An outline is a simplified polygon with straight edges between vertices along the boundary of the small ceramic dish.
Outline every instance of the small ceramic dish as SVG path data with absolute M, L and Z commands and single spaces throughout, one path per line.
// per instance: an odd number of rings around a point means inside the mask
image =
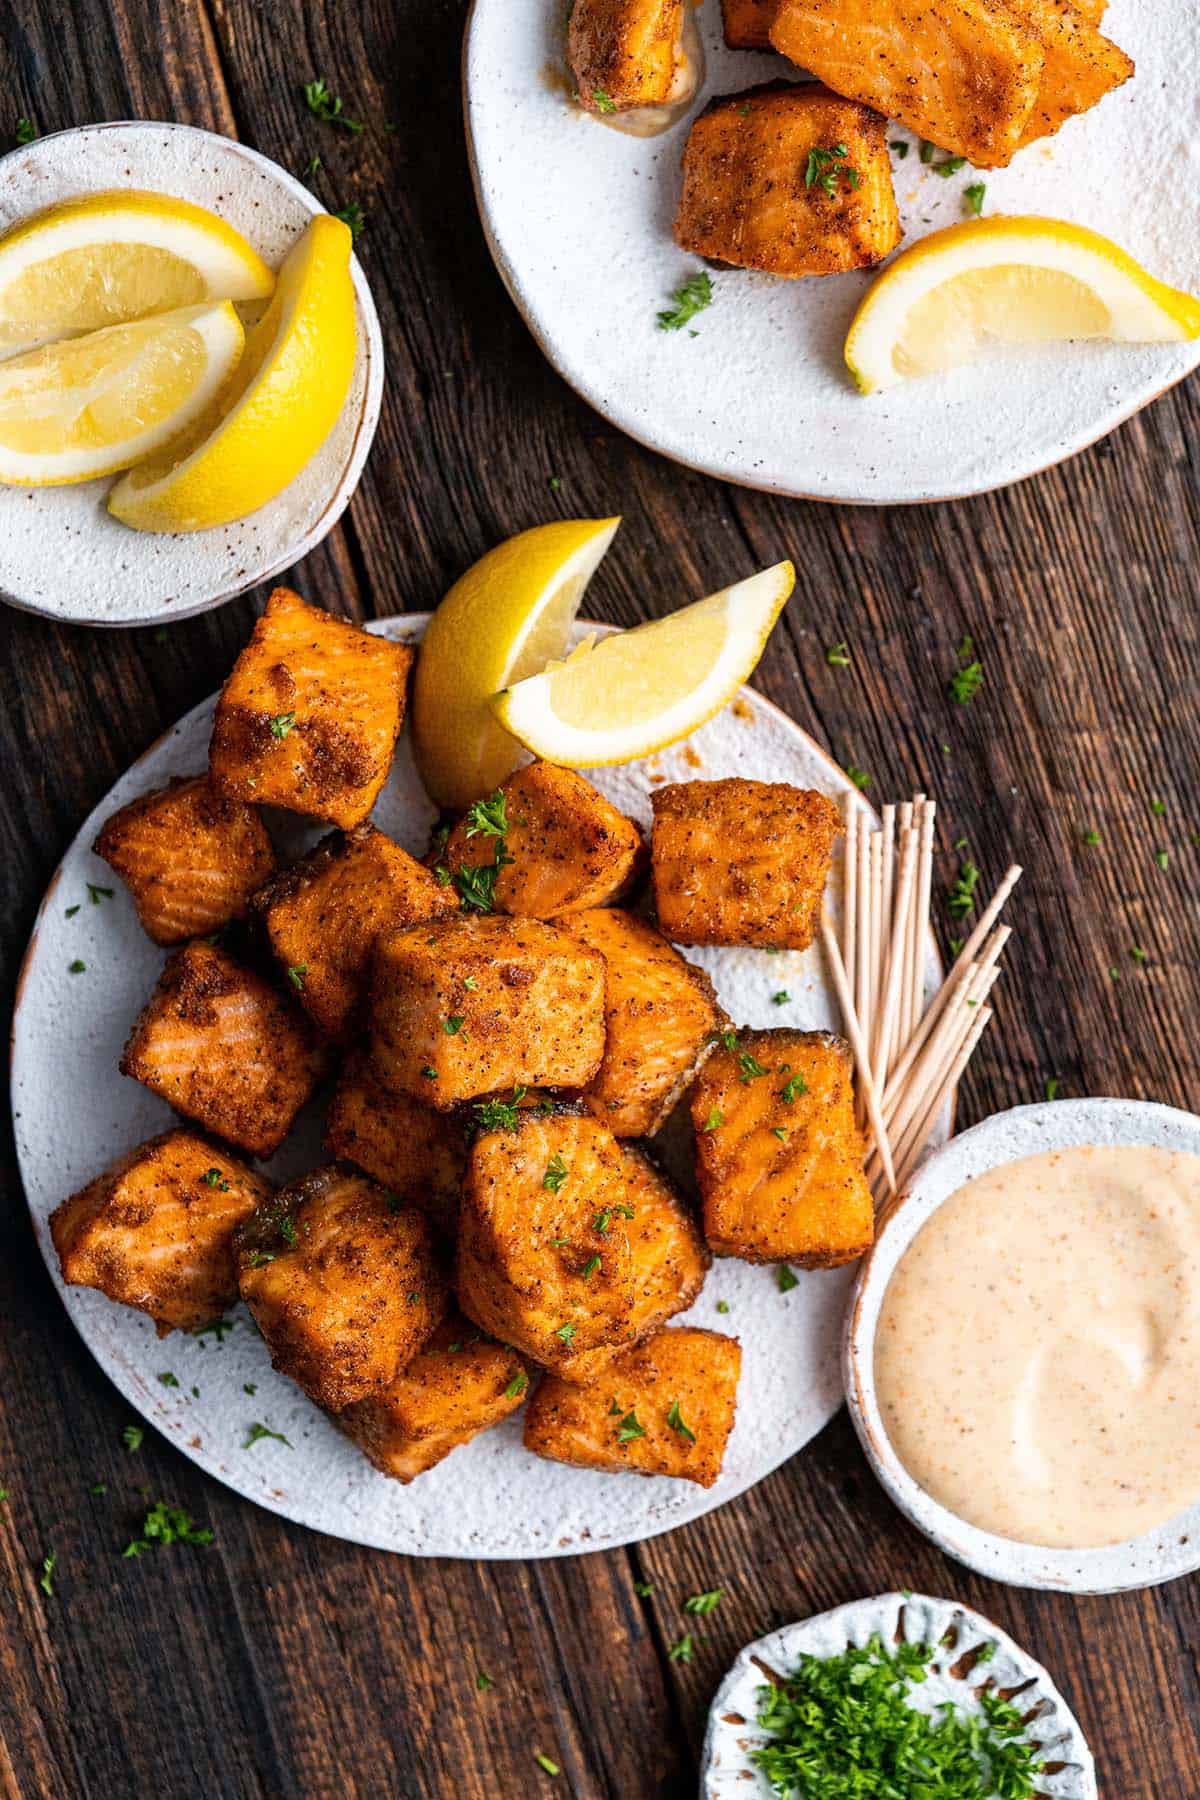
M 317 454 L 281 495 L 253 515 L 225 527 L 180 536 L 135 532 L 109 515 L 105 503 L 113 479 L 43 490 L 0 486 L 0 599 L 32 612 L 82 624 L 112 626 L 171 622 L 212 608 L 287 569 L 307 555 L 337 523 L 357 484 L 375 432 L 383 390 L 384 356 L 377 314 L 362 270 L 352 258 L 358 344 L 350 391 L 335 427 Z M 114 188 L 139 188 L 169 194 L 209 208 L 239 230 L 273 269 L 312 216 L 324 209 L 296 178 L 255 151 L 222 136 L 172 123 L 125 122 L 88 126 L 47 136 L 0 159 L 0 232 L 44 206 Z
M 1200 1117 L 1161 1104 L 1108 1098 L 1089 1098 L 1018 1107 L 994 1116 L 949 1141 L 926 1160 L 907 1191 L 882 1217 L 876 1243 L 860 1268 L 846 1322 L 843 1350 L 845 1383 L 851 1417 L 874 1472 L 894 1502 L 918 1528 L 950 1556 L 987 1577 L 1018 1586 L 1082 1593 L 1109 1593 L 1159 1584 L 1200 1569 L 1200 1501 L 1159 1527 L 1121 1543 L 1086 1549 L 1065 1549 L 1031 1545 L 977 1529 L 938 1503 L 908 1473 L 889 1441 L 878 1400 L 874 1366 L 875 1336 L 885 1292 L 901 1257 L 937 1208 L 969 1180 L 1019 1159 L 1049 1151 L 1086 1146 L 1154 1147 L 1200 1155 Z
M 855 1602 L 780 1629 L 744 1647 L 718 1690 L 710 1711 L 702 1761 L 700 1800 L 771 1800 L 772 1787 L 753 1761 L 753 1752 L 768 1740 L 757 1724 L 759 1687 L 794 1668 L 802 1655 L 834 1656 L 851 1645 L 862 1646 L 876 1633 L 888 1645 L 901 1642 L 938 1644 L 940 1652 L 913 1701 L 924 1713 L 947 1699 L 978 1712 L 977 1694 L 986 1686 L 1019 1694 L 1029 1738 L 1040 1747 L 1045 1768 L 1038 1776 L 1039 1792 L 1051 1800 L 1095 1800 L 1097 1788 L 1093 1759 L 1078 1722 L 1044 1668 L 987 1618 L 955 1602 L 918 1595 L 893 1593 Z

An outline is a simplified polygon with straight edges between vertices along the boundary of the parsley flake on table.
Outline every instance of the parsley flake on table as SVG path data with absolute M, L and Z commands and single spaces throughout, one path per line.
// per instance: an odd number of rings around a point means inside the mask
M 1132 960 L 1140 966 L 1145 965 L 1149 959 L 1148 954 L 1140 945 L 1134 945 L 1130 947 L 1129 954 Z
M 1149 804 L 1149 809 L 1154 816 L 1159 817 L 1164 816 L 1167 810 L 1166 802 L 1159 798 L 1153 798 Z
M 851 763 L 845 770 L 846 776 L 859 791 L 865 791 L 871 786 L 871 777 L 863 768 Z
M 825 660 L 828 666 L 835 668 L 843 668 L 851 666 L 851 659 L 845 642 L 840 642 L 827 648 L 825 652 Z
M 647 1581 L 635 1581 L 633 1585 L 635 1594 L 639 1597 L 644 1598 L 651 1596 L 654 1591 L 654 1584 Z
M 694 1660 L 695 1646 L 695 1639 L 691 1633 L 686 1633 L 668 1649 L 668 1659 L 674 1662 L 690 1663 Z
M 350 230 L 352 243 L 356 243 L 366 227 L 366 214 L 360 203 L 352 202 L 339 209 L 333 211 L 332 216 L 343 222 Z
M 960 872 L 947 898 L 947 909 L 955 918 L 961 918 L 973 911 L 976 903 L 976 892 L 981 872 L 975 864 L 968 860 L 961 865 Z
M 713 285 L 708 272 L 702 271 L 689 276 L 672 294 L 674 304 L 671 308 L 659 311 L 657 315 L 658 328 L 665 331 L 677 331 L 682 329 L 711 304 L 713 299 Z
M 1082 834 L 1082 840 L 1083 844 L 1089 847 L 1095 847 L 1101 843 L 1101 836 L 1100 832 L 1094 829 L 1090 829 Z
M 53 1582 L 57 1561 L 57 1554 L 54 1550 L 50 1550 L 43 1559 L 41 1567 L 42 1571 L 38 1581 L 39 1588 L 48 1596 L 53 1596 L 54 1591 Z
M 723 1586 L 711 1590 L 700 1592 L 690 1596 L 683 1602 L 683 1611 L 694 1616 L 706 1616 L 714 1612 L 724 1596 Z
M 1165 849 L 1160 849 L 1154 853 L 1154 860 L 1159 869 L 1165 871 L 1169 865 L 1169 852 Z
M 534 1753 L 534 1759 L 537 1764 L 548 1776 L 557 1777 L 561 1772 L 560 1766 L 548 1756 L 539 1751 Z
M 1060 1086 L 1060 1082 L 1058 1078 L 1050 1078 L 1046 1081 L 1044 1091 L 1046 1102 L 1053 1102 L 1058 1096 Z
M 956 705 L 967 705 L 973 700 L 983 683 L 984 677 L 982 663 L 960 647 L 959 654 L 960 665 L 951 676 L 948 683 L 948 696 Z M 971 647 L 971 639 L 965 638 L 963 643 Z
M 141 1448 L 144 1438 L 144 1429 L 138 1425 L 130 1424 L 125 1427 L 122 1432 L 122 1440 L 127 1451 L 134 1454 Z
M 179 1543 L 195 1546 L 207 1546 L 215 1540 L 211 1528 L 196 1526 L 190 1515 L 184 1509 L 170 1506 L 164 1501 L 160 1500 L 146 1512 L 139 1536 L 131 1540 L 122 1553 L 123 1558 L 137 1558 L 153 1547 Z
M 27 146 L 36 140 L 39 134 L 31 119 L 27 117 L 21 117 L 16 122 L 14 129 L 14 143 L 19 147 Z
M 477 1672 L 475 1684 L 477 1691 L 483 1692 L 489 1690 L 495 1686 L 494 1680 L 484 1672 Z
M 320 121 L 340 126 L 354 134 L 360 134 L 364 129 L 363 123 L 345 114 L 342 99 L 331 92 L 325 78 L 317 78 L 300 86 L 307 109 Z

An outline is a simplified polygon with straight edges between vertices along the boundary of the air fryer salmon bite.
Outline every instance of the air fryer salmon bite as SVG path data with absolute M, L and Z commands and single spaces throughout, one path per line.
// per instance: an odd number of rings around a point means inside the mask
M 688 69 L 684 38 L 687 9 L 693 0 L 573 0 L 568 23 L 567 58 L 580 106 L 596 115 L 675 103 L 682 97 L 695 73 Z

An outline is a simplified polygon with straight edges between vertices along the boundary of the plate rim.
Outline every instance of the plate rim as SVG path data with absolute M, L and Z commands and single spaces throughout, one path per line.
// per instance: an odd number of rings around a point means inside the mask
M 366 375 L 362 404 L 349 455 L 320 512 L 301 539 L 264 570 L 244 579 L 233 576 L 216 596 L 182 606 L 173 606 L 126 617 L 95 617 L 68 613 L 0 590 L 0 601 L 23 613 L 89 629 L 114 630 L 159 626 L 199 616 L 277 578 L 313 552 L 337 525 L 357 491 L 379 425 L 386 372 L 386 355 L 379 317 L 365 272 L 352 250 L 350 264 L 356 302 L 365 330 L 358 352 L 365 362 Z M 256 166 L 315 217 L 328 211 L 295 175 L 262 152 L 236 138 L 184 122 L 147 119 L 101 120 L 42 134 L 36 144 L 95 133 L 132 130 L 184 134 L 218 144 Z M 34 147 L 18 145 L 0 155 L 0 167 Z

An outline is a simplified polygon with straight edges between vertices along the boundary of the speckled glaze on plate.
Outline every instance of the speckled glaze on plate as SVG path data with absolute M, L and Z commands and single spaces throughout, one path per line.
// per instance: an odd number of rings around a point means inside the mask
M 105 503 L 114 478 L 43 490 L 0 486 L 0 599 L 27 610 L 77 623 L 104 626 L 168 623 L 207 610 L 282 572 L 310 552 L 336 524 L 357 486 L 377 425 L 383 389 L 384 358 L 378 318 L 361 266 L 352 258 L 358 341 L 350 390 L 334 429 L 309 464 L 281 495 L 245 520 L 207 531 L 175 535 L 135 532 L 109 515 Z M 244 235 L 273 269 L 311 217 L 324 209 L 293 175 L 240 143 L 196 128 L 170 123 L 127 122 L 88 126 L 47 136 L 0 159 L 0 232 L 31 213 L 66 199 L 115 188 L 140 188 L 177 196 L 216 211 Z
M 1011 483 L 1061 461 L 1097 440 L 1200 364 L 1200 346 L 1038 346 L 989 352 L 975 365 L 864 398 L 854 388 L 841 357 L 847 327 L 872 277 L 867 271 L 793 282 L 741 271 L 714 271 L 714 304 L 694 322 L 698 336 L 658 331 L 655 317 L 683 278 L 703 265 L 671 241 L 689 120 L 710 98 L 798 72 L 780 56 L 727 50 L 722 39 L 719 0 L 700 0 L 699 21 L 707 59 L 707 81 L 687 117 L 661 137 L 639 140 L 608 129 L 571 104 L 564 69 L 563 8 L 558 0 L 474 0 L 464 61 L 467 132 L 481 217 L 498 270 L 546 356 L 589 403 L 631 436 L 683 464 L 749 486 L 823 500 L 878 504 L 957 498 Z M 1164 281 L 1200 290 L 1200 213 L 1180 197 L 1200 170 L 1200 41 L 1193 0 L 1112 0 L 1102 28 L 1138 62 L 1135 79 L 1053 137 L 1021 151 L 1009 169 L 985 172 L 987 213 L 1041 214 L 1083 223 L 1112 237 Z M 962 189 L 980 176 L 968 168 L 946 180 L 921 163 L 911 134 L 892 126 L 888 138 L 910 145 L 894 174 L 906 245 L 964 216 Z M 1147 169 L 1178 170 L 1181 184 L 1147 182 Z
M 89 848 L 101 823 L 122 803 L 204 766 L 215 695 L 194 709 L 127 772 L 84 823 L 46 894 L 23 967 L 13 1025 L 12 1097 L 18 1155 L 38 1242 L 70 1315 L 102 1367 L 135 1409 L 213 1476 L 279 1515 L 362 1544 L 413 1554 L 483 1558 L 544 1557 L 607 1548 L 643 1539 L 700 1516 L 752 1486 L 809 1441 L 841 1405 L 840 1331 L 854 1271 L 806 1272 L 788 1294 L 779 1293 L 774 1269 L 719 1260 L 688 1319 L 739 1336 L 745 1353 L 737 1419 L 720 1481 L 709 1491 L 681 1481 L 571 1470 L 523 1451 L 520 1414 L 478 1438 L 406 1488 L 380 1475 L 291 1382 L 271 1370 L 265 1346 L 240 1306 L 224 1343 L 178 1334 L 160 1342 L 149 1319 L 91 1291 L 62 1285 L 46 1222 L 55 1206 L 118 1155 L 172 1122 L 170 1108 L 117 1070 L 123 1042 L 162 965 L 163 954 L 141 933 L 128 895 Z M 661 781 L 742 774 L 845 793 L 848 780 L 791 719 L 750 689 L 685 743 L 642 762 L 591 776 L 618 806 L 648 823 L 650 789 Z M 829 1029 L 836 1013 L 817 948 L 804 953 L 717 949 L 689 953 L 708 969 L 728 1010 L 742 1023 Z M 373 818 L 411 852 L 423 853 L 435 815 L 415 773 L 407 731 Z M 267 1170 L 287 1180 L 321 1162 L 321 1096 Z M 286 851 L 297 855 L 324 832 L 277 814 Z M 370 627 L 395 641 L 418 642 L 427 619 L 414 614 Z M 247 1427 L 257 1420 L 289 1437 L 292 1449 L 268 1440 L 243 1450 Z M 115 887 L 114 899 L 88 903 L 88 881 Z M 927 981 L 941 978 L 933 938 L 927 948 Z M 786 985 L 795 1004 L 775 1007 L 769 996 Z M 178 1389 L 160 1385 L 164 1370 L 176 1374 Z M 87 963 L 82 975 L 68 972 L 75 958 Z
M 875 1247 L 861 1265 L 847 1318 L 843 1350 L 845 1382 L 851 1417 L 877 1478 L 907 1517 L 950 1556 L 987 1577 L 1014 1585 L 1079 1593 L 1106 1593 L 1150 1586 L 1200 1569 L 1200 1501 L 1160 1527 L 1120 1544 L 1077 1551 L 1023 1544 L 979 1529 L 958 1518 L 924 1491 L 903 1466 L 889 1442 L 878 1403 L 874 1372 L 875 1333 L 886 1288 L 900 1258 L 933 1212 L 968 1180 L 1021 1158 L 1068 1147 L 1105 1145 L 1150 1146 L 1200 1155 L 1200 1116 L 1155 1103 L 1107 1098 L 1086 1098 L 1019 1107 L 996 1115 L 949 1141 L 924 1162 L 908 1190 L 883 1218 Z
M 915 1701 L 924 1712 L 941 1699 L 956 1699 L 960 1705 L 973 1706 L 972 1691 L 988 1681 L 1000 1689 L 1021 1688 L 1021 1711 L 1034 1713 L 1026 1729 L 1053 1769 L 1038 1778 L 1039 1792 L 1051 1800 L 1096 1800 L 1097 1788 L 1093 1759 L 1077 1720 L 1041 1665 L 986 1617 L 956 1602 L 919 1595 L 894 1593 L 855 1602 L 782 1628 L 744 1647 L 723 1681 L 711 1706 L 702 1761 L 700 1800 L 771 1800 L 773 1789 L 753 1762 L 751 1752 L 767 1740 L 756 1726 L 757 1690 L 767 1681 L 766 1670 L 785 1674 L 804 1655 L 835 1656 L 851 1645 L 862 1646 L 876 1633 L 888 1644 L 900 1640 L 946 1645 Z M 952 1669 L 970 1650 L 995 1645 L 991 1660 L 957 1676 Z

